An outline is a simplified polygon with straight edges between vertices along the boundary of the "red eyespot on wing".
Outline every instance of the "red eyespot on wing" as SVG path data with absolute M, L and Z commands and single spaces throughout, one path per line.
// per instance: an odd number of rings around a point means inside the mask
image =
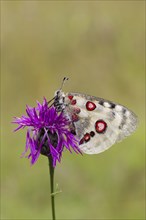
M 86 104 L 86 107 L 88 111 L 93 111 L 96 107 L 96 105 L 92 102 L 88 101 Z
M 72 100 L 71 101 L 71 105 L 75 105 L 76 104 L 76 100 L 74 99 Z
M 79 143 L 79 145 L 83 144 L 84 142 L 84 138 L 82 138 Z
M 104 133 L 107 127 L 107 126 L 106 122 L 102 120 L 97 120 L 99 121 L 96 121 L 95 125 L 95 129 L 97 133 Z
M 77 122 L 79 119 L 78 115 L 74 114 L 72 116 L 72 120 L 73 122 Z
M 88 133 L 87 132 L 84 136 L 85 143 L 86 141 L 87 143 L 90 139 L 90 134 Z
M 79 109 L 81 108 L 75 107 L 73 111 L 77 114 L 79 114 L 81 110 Z
M 73 96 L 69 95 L 68 97 L 71 101 L 73 98 Z

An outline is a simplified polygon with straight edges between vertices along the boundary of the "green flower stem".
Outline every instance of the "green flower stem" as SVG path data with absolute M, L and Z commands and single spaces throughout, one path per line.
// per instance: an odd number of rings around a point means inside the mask
M 51 193 L 51 200 L 52 214 L 52 220 L 53 220 L 57 219 L 55 217 L 55 200 L 54 185 L 54 170 L 52 157 L 50 157 L 52 156 L 48 157 L 49 163 L 50 179 L 50 183 Z

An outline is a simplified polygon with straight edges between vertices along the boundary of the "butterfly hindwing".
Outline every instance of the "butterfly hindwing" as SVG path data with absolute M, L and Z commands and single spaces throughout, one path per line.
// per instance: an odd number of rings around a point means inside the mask
M 109 148 L 115 143 L 120 141 L 131 134 L 136 128 L 137 122 L 137 118 L 135 114 L 124 106 L 114 103 L 110 101 L 99 98 L 78 93 L 67 93 L 65 96 L 65 102 L 66 104 L 65 113 L 72 121 L 72 128 L 71 128 L 79 140 L 80 142 L 79 147 L 84 153 L 91 154 L 96 154 L 101 152 Z

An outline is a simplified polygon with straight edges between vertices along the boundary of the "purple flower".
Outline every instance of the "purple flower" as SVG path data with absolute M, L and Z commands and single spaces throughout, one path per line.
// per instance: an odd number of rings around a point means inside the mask
M 71 147 L 77 153 L 81 153 L 81 152 L 78 147 L 78 141 L 75 137 L 70 131 L 69 127 L 71 122 L 66 117 L 63 112 L 58 113 L 55 108 L 56 107 L 49 107 L 46 99 L 44 97 L 43 105 L 38 102 L 37 103 L 37 107 L 33 108 L 28 106 L 26 106 L 26 110 L 27 116 L 17 117 L 14 118 L 16 119 L 12 122 L 19 125 L 17 129 L 15 131 L 25 127 L 28 127 L 26 138 L 26 145 L 24 153 L 22 155 L 24 156 L 27 151 L 30 150 L 30 154 L 26 157 L 31 158 L 31 164 L 34 164 L 37 160 L 40 154 L 42 154 L 46 156 L 51 156 L 53 160 L 53 165 L 55 168 L 56 164 L 57 159 L 60 163 L 62 154 L 64 147 L 71 152 Z

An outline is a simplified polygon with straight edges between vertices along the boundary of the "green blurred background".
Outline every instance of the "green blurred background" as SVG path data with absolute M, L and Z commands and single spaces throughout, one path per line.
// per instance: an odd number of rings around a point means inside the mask
M 41 103 L 44 95 L 49 101 L 54 95 L 54 91 L 58 89 L 64 76 L 71 78 L 64 87 L 65 92 L 69 91 L 80 92 L 104 98 L 118 102 L 130 108 L 138 115 L 140 123 L 136 132 L 127 139 L 101 154 L 91 156 L 87 155 L 82 156 L 65 152 L 62 159 L 62 163 L 57 165 L 54 182 L 58 183 L 63 192 L 56 196 L 56 210 L 58 219 L 145 219 L 144 210 L 144 168 L 145 155 L 144 144 L 145 127 L 144 122 L 144 87 L 144 66 L 145 62 L 144 51 L 145 30 L 144 7 L 145 1 L 1 1 L 1 45 L 2 55 L 1 60 L 2 82 L 2 110 L 1 167 L 2 181 L 1 188 L 2 192 L 1 197 L 2 202 L 1 219 L 51 219 L 51 212 L 49 190 L 49 175 L 47 158 L 41 156 L 36 164 L 30 168 L 29 160 L 19 158 L 24 149 L 26 130 L 15 133 L 11 132 L 17 127 L 11 123 L 13 116 L 20 116 L 25 113 L 25 105 L 35 106 L 38 99 Z

